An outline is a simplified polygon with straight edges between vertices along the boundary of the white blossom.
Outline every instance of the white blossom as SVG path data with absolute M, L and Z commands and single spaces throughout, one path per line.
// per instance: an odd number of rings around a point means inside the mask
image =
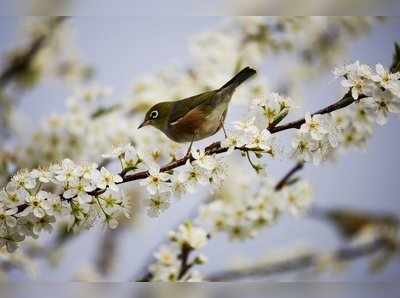
M 60 215 L 65 215 L 69 213 L 70 211 L 70 205 L 66 202 L 61 200 L 60 196 L 58 195 L 53 194 L 49 194 L 46 200 L 43 204 L 43 208 L 49 216 L 50 215 L 55 215 L 53 216 Z
M 292 156 L 296 159 L 300 161 L 305 161 L 307 162 L 312 160 L 313 153 L 316 149 L 317 145 L 315 140 L 313 140 L 309 134 L 299 131 L 300 132 L 296 133 L 293 139 L 292 144 L 293 151 Z
M 357 100 L 361 94 L 368 94 L 371 90 L 369 82 L 368 82 L 361 76 L 358 73 L 354 72 L 350 72 L 347 79 L 343 79 L 341 83 L 343 87 L 344 87 L 351 90 L 352 97 Z
M 230 132 L 226 138 L 221 142 L 221 146 L 226 147 L 228 147 L 228 151 L 227 152 L 228 154 L 232 152 L 237 148 L 244 146 L 246 144 L 246 140 L 242 133 L 235 132 Z
M 7 227 L 15 227 L 17 223 L 17 220 L 13 215 L 17 213 L 17 208 L 10 209 L 6 209 L 4 205 L 0 202 L 0 230 L 3 230 L 3 228 L 7 229 Z
M 28 171 L 24 170 L 20 171 L 16 174 L 16 175 L 12 177 L 12 182 L 14 182 L 15 183 L 17 187 L 22 187 L 28 190 L 36 187 L 36 180 Z
M 55 221 L 56 220 L 54 216 L 45 215 L 43 216 L 35 219 L 33 227 L 33 232 L 36 234 L 38 234 L 43 230 L 47 231 L 48 233 L 52 232 L 53 227 L 52 225 Z
M 181 198 L 184 194 L 185 195 L 188 190 L 186 184 L 187 183 L 186 178 L 187 178 L 185 174 L 184 176 L 184 173 L 180 173 L 172 176 L 171 180 L 171 191 L 177 198 Z
M 61 164 L 55 171 L 56 176 L 55 177 L 58 181 L 67 183 L 78 178 L 78 170 L 75 164 L 69 159 L 64 159 Z
M 92 198 L 88 193 L 93 191 L 96 189 L 96 185 L 94 185 L 93 181 L 87 180 L 83 178 L 79 178 L 81 179 L 75 179 L 69 182 L 68 189 L 64 192 L 63 196 L 68 199 L 70 199 L 76 197 L 82 203 L 87 203 L 91 202 Z
M 373 112 L 376 116 L 376 122 L 381 125 L 386 124 L 389 113 L 400 113 L 400 99 L 393 96 L 393 94 L 388 90 L 383 91 L 379 89 L 376 89 L 372 97 L 365 98 L 363 101 Z
M 250 142 L 245 146 L 249 148 L 260 149 L 266 152 L 267 150 L 268 152 L 271 148 L 270 143 L 271 135 L 269 131 L 265 129 L 261 131 L 259 131 L 254 135 L 250 141 Z
M 261 108 L 262 113 L 266 120 L 268 125 L 270 125 L 276 121 L 281 120 L 292 110 L 295 106 L 292 99 L 286 96 L 283 96 L 277 93 L 271 93 L 265 100 L 257 99 L 253 102 L 252 107 L 257 107 Z
M 323 115 L 319 115 L 319 114 L 311 116 L 311 114 L 310 113 L 306 113 L 305 118 L 305 123 L 301 125 L 300 131 L 304 132 L 305 133 L 310 133 L 310 134 L 312 138 L 313 139 L 317 141 L 321 140 L 328 131 L 326 125 L 325 119 Z
M 380 86 L 388 90 L 394 94 L 395 96 L 400 97 L 400 72 L 392 73 L 391 73 L 384 69 L 383 65 L 381 64 L 376 64 L 376 72 L 377 74 L 373 77 L 374 81 L 379 82 Z
M 28 206 L 22 213 L 22 215 L 28 215 L 31 211 L 35 217 L 40 218 L 44 217 L 46 215 L 45 208 L 46 210 L 46 205 L 45 203 L 48 196 L 48 193 L 44 191 L 40 191 L 36 194 L 34 194 L 27 197 L 26 202 Z
M 40 169 L 34 169 L 31 173 L 32 178 L 37 179 L 41 182 L 44 183 L 48 183 L 54 179 L 52 172 L 51 173 L 48 169 L 44 169 L 42 168 Z
M 258 130 L 256 126 L 255 125 L 255 117 L 251 117 L 253 118 L 250 118 L 245 121 L 238 121 L 234 122 L 234 127 L 238 130 L 243 132 L 247 135 L 252 135 L 256 133 L 257 133 Z
M 189 160 L 186 163 L 186 167 L 184 172 L 185 178 L 187 182 L 187 187 L 190 192 L 192 192 L 198 184 L 200 184 L 205 185 L 208 181 L 207 171 L 203 168 L 197 165 L 192 165 Z
M 104 167 L 100 168 L 100 173 L 101 174 L 97 175 L 96 184 L 98 188 L 103 189 L 110 188 L 111 190 L 118 191 L 118 186 L 115 184 L 120 183 L 124 180 L 119 175 L 111 173 Z
M 158 217 L 160 214 L 162 212 L 169 208 L 170 204 L 169 197 L 169 193 L 157 193 L 150 195 L 150 197 L 145 200 L 145 203 L 148 208 L 147 209 L 147 214 L 151 217 Z
M 24 188 L 21 187 L 17 188 L 17 186 L 15 182 L 11 181 L 6 186 L 6 188 L 1 191 L 0 192 L 0 200 L 3 204 L 9 208 L 14 208 L 24 203 L 26 199 L 29 195 L 28 191 Z
M 216 161 L 214 157 L 207 154 L 206 153 L 204 150 L 192 150 L 191 154 L 195 160 L 194 159 L 193 164 L 203 168 L 207 170 L 210 170 L 214 168 L 216 163 Z
M 215 160 L 214 166 L 211 170 L 210 168 L 209 177 L 209 181 L 211 184 L 213 186 L 217 188 L 221 186 L 222 182 L 225 180 L 227 173 L 227 165 L 221 160 Z
M 199 227 L 193 226 L 190 222 L 186 222 L 186 223 L 179 226 L 177 232 L 170 231 L 169 235 L 170 239 L 175 242 L 181 245 L 187 245 L 193 249 L 199 249 L 206 245 L 207 241 L 207 232 L 203 229 Z
M 146 186 L 147 191 L 152 195 L 169 191 L 169 185 L 166 181 L 170 180 L 170 175 L 166 173 L 162 172 L 160 172 L 160 168 L 157 166 L 152 166 L 149 170 L 149 176 L 139 184 Z
M 154 256 L 161 265 L 169 267 L 179 266 L 179 261 L 176 252 L 168 246 L 162 245 L 158 251 L 154 253 Z

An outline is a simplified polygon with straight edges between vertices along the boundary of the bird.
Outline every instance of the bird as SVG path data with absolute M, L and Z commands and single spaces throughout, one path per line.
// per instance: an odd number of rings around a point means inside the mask
M 165 101 L 157 103 L 148 110 L 145 115 L 144 121 L 139 125 L 138 129 L 149 125 L 155 127 L 166 135 L 171 140 L 178 143 L 190 143 L 186 154 L 186 158 L 190 155 L 193 142 L 201 140 L 211 136 L 217 133 L 222 127 L 225 137 L 227 137 L 224 126 L 224 122 L 232 96 L 237 87 L 257 73 L 255 70 L 247 66 L 240 71 L 231 79 L 220 88 L 175 101 Z

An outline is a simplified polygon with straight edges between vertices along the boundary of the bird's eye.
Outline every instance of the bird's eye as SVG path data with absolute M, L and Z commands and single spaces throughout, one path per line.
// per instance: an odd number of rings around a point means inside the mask
M 157 110 L 153 110 L 150 114 L 150 118 L 152 119 L 156 119 L 157 118 L 159 113 L 158 112 Z

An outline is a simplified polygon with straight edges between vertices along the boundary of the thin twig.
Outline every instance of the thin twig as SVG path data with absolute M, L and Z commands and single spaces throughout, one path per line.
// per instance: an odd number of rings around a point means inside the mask
M 181 250 L 181 254 L 180 252 L 179 259 L 181 260 L 181 264 L 178 276 L 178 280 L 182 279 L 185 274 L 189 271 L 192 266 L 192 264 L 188 263 L 189 256 L 193 249 L 190 246 L 183 244 Z
M 298 162 L 280 181 L 276 184 L 275 189 L 277 191 L 281 190 L 284 186 L 288 183 L 292 176 L 302 169 L 303 169 L 304 165 L 304 163 L 302 162 Z

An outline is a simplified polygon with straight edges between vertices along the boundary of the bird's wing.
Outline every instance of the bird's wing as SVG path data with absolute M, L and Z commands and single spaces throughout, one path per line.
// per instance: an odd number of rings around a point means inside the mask
M 210 91 L 206 92 L 187 98 L 177 101 L 174 105 L 171 111 L 169 119 L 169 123 L 173 123 L 179 121 L 179 120 L 190 112 L 194 110 L 201 105 L 207 104 L 209 102 L 211 103 L 215 97 L 217 92 L 214 90 L 215 91 Z

